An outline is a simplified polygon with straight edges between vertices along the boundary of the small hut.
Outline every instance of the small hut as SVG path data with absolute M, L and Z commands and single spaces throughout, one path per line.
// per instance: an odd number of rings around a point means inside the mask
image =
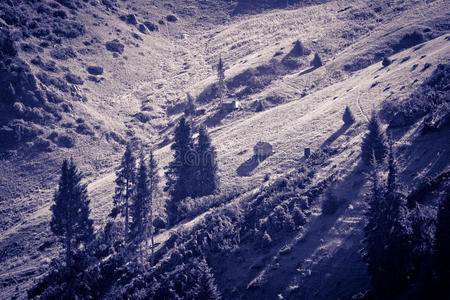
M 273 148 L 271 144 L 266 142 L 263 142 L 259 141 L 254 147 L 254 154 L 258 159 L 258 161 L 262 161 L 273 153 Z

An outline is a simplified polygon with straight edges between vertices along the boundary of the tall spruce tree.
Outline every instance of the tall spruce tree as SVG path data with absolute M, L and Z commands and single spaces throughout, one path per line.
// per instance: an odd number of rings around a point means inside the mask
M 408 211 L 406 205 L 406 197 L 401 193 L 399 185 L 397 181 L 398 172 L 393 147 L 393 141 L 389 140 L 388 163 L 388 176 L 386 185 L 385 200 L 386 207 L 384 216 L 386 224 L 387 247 L 385 257 L 387 261 L 385 266 L 388 271 L 384 279 L 388 285 L 387 288 L 387 295 L 392 297 L 397 296 L 408 286 L 409 281 L 408 279 L 411 268 L 411 258 L 412 248 L 410 242 L 412 234 L 411 227 L 408 218 Z
M 192 176 L 192 172 L 195 162 L 191 161 L 192 147 L 193 146 L 190 126 L 184 117 L 182 117 L 179 122 L 174 133 L 174 142 L 171 147 L 174 152 L 173 157 L 173 161 L 169 163 L 167 171 L 165 172 L 166 180 L 166 186 L 164 190 L 169 192 L 170 198 L 166 203 L 166 212 L 168 216 L 169 225 L 174 225 L 178 220 L 178 205 L 181 200 L 191 195 L 192 191 L 190 184 Z
M 217 155 L 206 128 L 202 127 L 199 132 L 198 141 L 195 147 L 195 152 L 198 157 L 198 163 L 195 167 L 195 172 L 194 181 L 195 191 L 193 197 L 203 196 L 212 194 L 216 190 L 218 186 L 217 169 L 217 164 L 216 159 Z
M 136 180 L 136 161 L 135 157 L 132 152 L 131 145 L 127 145 L 126 150 L 122 158 L 121 163 L 117 172 L 116 171 L 116 176 L 115 185 L 116 183 L 115 193 L 113 198 L 114 202 L 114 207 L 110 215 L 114 218 L 119 214 L 125 218 L 124 231 L 125 240 L 129 238 L 129 209 L 132 196 L 133 196 L 135 180 Z
M 149 216 L 147 219 L 146 228 L 146 244 L 147 242 L 148 238 L 148 234 L 150 234 L 151 240 L 151 266 L 155 265 L 154 264 L 154 238 L 153 215 L 153 208 L 155 199 L 159 193 L 158 186 L 159 182 L 158 167 L 157 163 L 155 159 L 153 151 L 150 151 L 150 154 L 148 166 L 148 178 L 149 184 L 148 182 L 149 189 L 148 204 L 148 208 Z M 147 243 L 145 248 L 148 249 Z
M 146 237 L 146 228 L 148 213 L 149 203 L 149 191 L 147 167 L 144 158 L 143 152 L 141 152 L 139 162 L 139 166 L 136 179 L 135 191 L 132 200 L 132 204 L 130 208 L 130 215 L 132 220 L 130 226 L 130 237 L 132 248 L 137 249 L 140 257 L 141 264 L 143 264 L 143 247 L 142 243 Z
M 76 166 L 72 161 L 64 160 L 61 171 L 61 175 L 58 188 L 54 196 L 54 203 L 51 207 L 52 217 L 50 224 L 51 229 L 54 234 L 60 237 L 65 249 L 66 259 L 66 268 L 70 271 L 72 267 L 74 254 L 81 248 L 85 246 L 94 238 L 93 227 L 93 222 L 89 217 L 90 212 L 89 207 L 89 202 L 86 185 L 81 183 L 83 177 L 81 172 L 78 171 Z
M 369 207 L 366 213 L 367 223 L 364 229 L 364 240 L 365 246 L 363 254 L 363 258 L 367 264 L 369 273 L 371 276 L 372 285 L 374 289 L 379 289 L 383 280 L 383 267 L 381 263 L 384 258 L 384 246 L 386 243 L 386 235 L 383 227 L 384 201 L 384 189 L 382 185 L 378 174 L 379 168 L 374 155 L 372 169 L 368 178 L 371 184 L 371 188 L 368 200 Z
M 368 124 L 368 129 L 369 131 L 364 138 L 361 147 L 361 153 L 362 159 L 365 164 L 370 165 L 372 161 L 372 156 L 374 152 L 375 154 L 376 162 L 379 164 L 383 162 L 387 152 L 386 141 L 385 135 L 380 126 L 379 121 L 374 111 Z
M 350 125 L 354 123 L 355 121 L 354 115 L 353 114 L 348 106 L 346 106 L 343 116 L 343 120 L 346 125 Z
M 440 205 L 437 218 L 436 230 L 433 251 L 433 266 L 437 281 L 438 295 L 442 299 L 449 299 L 450 295 L 450 188 L 447 188 L 446 193 L 445 193 Z
M 367 213 L 368 222 L 365 228 L 365 237 L 364 241 L 366 245 L 364 253 L 364 258 L 368 265 L 368 269 L 371 276 L 372 285 L 377 298 L 384 299 L 394 299 L 400 295 L 407 288 L 411 261 L 410 256 L 411 250 L 410 243 L 411 231 L 407 216 L 406 202 L 404 197 L 399 190 L 397 182 L 397 169 L 393 152 L 391 147 L 389 152 L 387 185 L 381 184 L 378 175 L 378 163 L 374 152 L 371 164 L 373 168 L 370 178 L 372 182 L 371 194 L 369 200 L 369 209 Z

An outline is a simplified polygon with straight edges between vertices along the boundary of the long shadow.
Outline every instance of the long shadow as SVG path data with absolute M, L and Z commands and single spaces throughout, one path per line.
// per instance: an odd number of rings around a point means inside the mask
M 264 161 L 266 158 L 270 156 L 260 157 L 258 160 L 258 156 L 254 155 L 253 156 L 240 165 L 237 169 L 237 174 L 242 177 L 250 176 L 251 175 L 250 173 L 258 166 L 260 162 Z
M 333 134 L 324 141 L 320 147 L 321 148 L 326 147 L 333 143 L 338 137 L 345 133 L 347 129 L 352 125 L 350 124 L 343 124 L 340 129 L 339 129 Z
M 219 125 L 222 120 L 230 113 L 230 111 L 222 109 L 219 109 L 216 113 L 205 120 L 204 124 L 209 127 L 213 127 Z
M 312 67 L 310 68 L 305 70 L 298 74 L 300 75 L 297 76 L 301 76 L 309 73 L 315 70 L 316 69 L 317 69 L 316 67 Z

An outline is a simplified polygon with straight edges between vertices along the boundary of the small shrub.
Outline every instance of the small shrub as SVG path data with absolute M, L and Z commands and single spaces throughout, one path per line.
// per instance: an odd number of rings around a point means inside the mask
M 350 125 L 354 123 L 355 122 L 355 118 L 354 118 L 353 114 L 348 106 L 347 105 L 343 115 L 343 120 L 346 125 Z
M 392 62 L 388 57 L 384 57 L 382 63 L 383 66 L 385 67 L 389 66 Z
M 302 43 L 298 40 L 295 43 L 293 48 L 289 54 L 293 56 L 303 56 L 304 54 L 304 48 Z
M 107 50 L 113 52 L 117 53 L 122 54 L 124 50 L 124 45 L 120 43 L 116 38 L 115 40 L 107 42 L 106 43 L 105 45 Z
M 158 25 L 155 24 L 151 22 L 145 21 L 147 22 L 142 23 L 147 27 L 148 30 L 152 32 L 157 31 L 159 30 Z
M 66 81 L 72 84 L 79 85 L 81 85 L 85 82 L 79 76 L 72 73 L 69 73 L 65 75 L 65 77 Z
M 162 229 L 166 227 L 166 222 L 159 216 L 158 216 L 154 218 L 153 222 L 153 226 L 157 229 Z
M 74 139 L 73 138 L 69 136 L 64 135 L 59 137 L 58 136 L 57 143 L 60 147 L 70 148 L 74 147 L 75 143 Z
M 76 132 L 80 134 L 87 135 L 94 135 L 94 133 L 89 125 L 88 125 L 84 123 L 80 123 L 76 128 Z
M 170 22 L 176 22 L 178 20 L 176 16 L 172 15 L 168 15 L 166 18 L 167 21 Z
M 331 215 L 335 213 L 339 207 L 340 204 L 338 199 L 333 195 L 332 194 L 328 194 L 322 204 L 322 213 L 325 215 Z
M 293 218 L 294 222 L 297 226 L 302 226 L 306 224 L 306 217 L 302 210 L 299 207 L 295 206 L 292 213 Z
M 265 105 L 263 100 L 259 100 L 257 103 L 256 110 L 256 112 L 261 112 L 265 110 Z
M 71 58 L 75 58 L 76 57 L 76 53 L 74 51 L 71 47 L 66 47 L 68 48 L 60 48 L 51 50 L 50 53 L 51 57 L 58 60 L 67 60 Z
M 88 66 L 87 69 L 88 73 L 92 75 L 102 75 L 103 73 L 103 68 L 99 66 Z
M 322 61 L 319 55 L 317 54 L 319 53 L 315 53 L 314 58 L 311 62 L 311 66 L 315 67 L 313 68 L 318 68 L 322 66 Z

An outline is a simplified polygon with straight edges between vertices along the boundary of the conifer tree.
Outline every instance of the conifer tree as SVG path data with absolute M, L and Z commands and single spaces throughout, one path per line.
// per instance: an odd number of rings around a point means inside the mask
M 145 228 L 147 221 L 148 212 L 149 204 L 148 206 L 149 193 L 148 178 L 147 167 L 144 160 L 144 156 L 142 151 L 140 157 L 140 162 L 136 180 L 135 192 L 132 199 L 132 204 L 130 208 L 130 215 L 132 219 L 130 227 L 130 238 L 132 246 L 137 249 L 141 259 L 141 263 L 143 263 L 143 258 L 142 243 L 146 236 Z
M 377 290 L 383 281 L 383 267 L 381 263 L 384 257 L 384 246 L 386 243 L 386 238 L 383 226 L 384 203 L 384 191 L 379 179 L 379 168 L 374 155 L 373 160 L 372 169 L 369 178 L 371 185 L 370 195 L 368 201 L 369 207 L 366 215 L 367 219 L 367 223 L 364 229 L 364 240 L 365 246 L 363 254 L 363 258 L 367 264 L 369 273 L 371 277 L 372 286 Z
M 410 270 L 412 247 L 411 249 L 410 240 L 412 234 L 410 225 L 407 217 L 408 213 L 406 206 L 406 198 L 400 191 L 399 185 L 397 182 L 397 167 L 394 155 L 393 144 L 392 140 L 389 141 L 388 162 L 388 175 L 385 196 L 384 196 L 386 206 L 384 216 L 386 224 L 385 233 L 387 237 L 387 245 L 385 257 L 387 261 L 386 268 L 388 271 L 384 279 L 389 284 L 388 289 L 389 294 L 386 296 L 397 296 L 408 284 L 408 278 Z
M 450 223 L 450 190 L 448 187 L 440 205 L 437 218 L 436 230 L 433 251 L 433 264 L 437 280 L 437 284 L 439 291 L 439 296 L 446 300 L 450 295 Z
M 149 217 L 147 218 L 146 231 L 146 244 L 148 239 L 147 235 L 149 232 L 151 239 L 151 266 L 155 265 L 154 264 L 154 239 L 153 216 L 153 208 L 155 199 L 159 193 L 158 186 L 159 182 L 158 167 L 157 163 L 155 159 L 153 151 L 150 151 L 150 154 L 148 166 L 148 184 L 149 188 L 148 207 Z M 145 248 L 148 249 L 147 243 Z
M 226 90 L 227 90 L 225 83 L 225 70 L 223 62 L 221 57 L 220 56 L 219 61 L 217 66 L 218 80 L 217 86 L 218 88 L 218 96 L 220 99 L 220 103 L 222 106 L 224 98 L 226 94 Z
M 411 234 L 409 223 L 407 219 L 407 213 L 405 197 L 399 191 L 397 180 L 397 169 L 391 145 L 391 151 L 389 151 L 388 170 L 388 177 L 386 185 L 380 184 L 379 178 L 377 174 L 378 163 L 374 152 L 372 162 L 373 169 L 370 178 L 372 182 L 371 194 L 369 201 L 369 209 L 367 213 L 368 222 L 365 228 L 365 246 L 364 258 L 368 265 L 368 269 L 370 274 L 375 295 L 381 299 L 396 299 L 408 285 L 408 277 L 410 270 L 410 252 L 411 254 L 410 239 Z
M 200 299 L 211 300 L 222 299 L 215 283 L 214 277 L 211 269 L 208 265 L 205 258 L 201 258 L 196 265 L 196 269 L 195 269 L 193 274 L 197 281 L 192 291 L 188 292 L 187 298 L 192 299 Z
M 51 207 L 52 217 L 50 224 L 51 229 L 54 234 L 60 237 L 64 245 L 66 257 L 66 268 L 71 271 L 74 254 L 81 248 L 85 247 L 94 237 L 93 228 L 93 222 L 89 217 L 90 212 L 89 207 L 89 202 L 86 185 L 81 183 L 83 175 L 77 169 L 76 165 L 72 161 L 64 160 L 61 171 L 61 175 L 58 188 L 54 196 L 54 203 Z
M 319 57 L 318 53 L 315 53 L 313 60 L 311 62 L 311 66 L 315 67 L 313 68 L 318 68 L 322 66 L 322 62 L 320 56 Z
M 129 231 L 129 212 L 130 202 L 133 195 L 136 173 L 136 161 L 135 157 L 132 152 L 130 145 L 127 145 L 126 150 L 122 158 L 121 164 L 118 171 L 116 173 L 116 179 L 115 181 L 116 185 L 114 197 L 114 207 L 110 215 L 114 218 L 119 214 L 125 218 L 124 231 L 125 238 L 128 239 Z
M 195 187 L 195 191 L 193 197 L 209 195 L 213 193 L 217 188 L 218 184 L 217 171 L 216 152 L 214 147 L 211 143 L 211 140 L 205 127 L 202 127 L 199 132 L 198 141 L 195 147 L 195 152 L 198 157 L 198 165 L 195 166 L 195 174 L 194 178 L 195 182 L 193 184 Z
M 346 125 L 350 125 L 354 123 L 355 121 L 354 115 L 353 114 L 348 106 L 347 105 L 343 115 L 343 120 Z
M 191 186 L 189 186 L 192 174 L 192 170 L 194 163 L 190 161 L 189 155 L 192 154 L 192 143 L 191 128 L 184 117 L 180 119 L 174 133 L 174 142 L 171 147 L 174 152 L 173 157 L 173 161 L 169 163 L 168 168 L 165 174 L 166 178 L 166 186 L 164 190 L 169 192 L 170 197 L 166 204 L 166 212 L 168 216 L 169 225 L 174 225 L 178 220 L 178 205 L 180 201 L 190 195 L 191 191 Z
M 379 121 L 374 112 L 368 124 L 368 129 L 369 131 L 364 138 L 361 147 L 361 153 L 362 159 L 364 163 L 370 165 L 372 161 L 372 155 L 375 154 L 376 161 L 378 164 L 382 163 L 385 157 L 387 150 L 385 142 L 385 136 L 380 126 Z

